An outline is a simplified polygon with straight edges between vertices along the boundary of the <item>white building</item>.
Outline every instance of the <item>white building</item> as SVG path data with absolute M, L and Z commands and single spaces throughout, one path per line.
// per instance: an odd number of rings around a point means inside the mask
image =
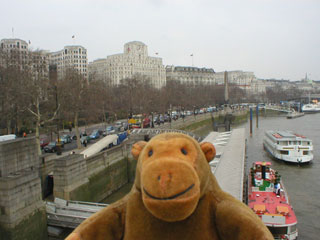
M 136 75 L 139 75 L 145 77 L 150 80 L 150 83 L 153 87 L 158 88 L 165 86 L 166 82 L 166 74 L 165 69 L 162 63 L 162 59 L 158 57 L 152 57 L 148 56 L 148 52 L 147 45 L 138 41 L 135 41 L 124 44 L 124 53 L 107 56 L 107 59 L 99 59 L 90 63 L 89 71 L 90 69 L 90 75 L 96 75 L 96 77 L 108 82 L 112 85 L 118 85 L 122 79 L 131 78 Z
M 19 39 L 2 39 L 0 42 L 0 48 L 1 52 L 0 63 L 3 66 L 14 65 L 18 66 L 22 70 L 30 70 L 33 75 L 35 76 L 40 74 L 45 77 L 48 76 L 49 68 L 49 52 L 44 50 L 40 50 L 30 51 L 28 47 L 28 43 L 26 41 Z
M 107 75 L 107 63 L 106 58 L 102 58 L 104 59 L 100 59 L 94 60 L 95 61 L 89 63 L 88 67 L 89 79 L 92 78 L 97 79 L 95 80 L 100 80 L 104 81 L 108 83 L 110 82 L 109 75 Z
M 58 78 L 64 77 L 63 76 L 65 72 L 68 68 L 72 68 L 75 69 L 86 78 L 88 78 L 88 69 L 87 50 L 83 47 L 78 45 L 74 45 L 72 46 L 65 46 L 62 50 L 55 52 L 50 53 L 50 64 L 58 65 L 57 66 L 57 68 Z
M 211 68 L 186 67 L 174 66 L 167 66 L 166 68 L 167 78 L 170 79 L 176 80 L 182 83 L 194 84 L 215 85 L 224 85 L 224 80 L 225 72 L 216 72 Z M 240 88 L 248 92 L 248 93 L 252 93 L 255 89 L 253 89 L 254 82 L 256 82 L 256 78 L 253 72 L 235 71 L 227 71 L 228 82 L 229 84 Z
M 166 69 L 167 79 L 178 81 L 183 84 L 189 84 L 194 85 L 201 84 L 208 85 L 212 85 L 216 84 L 215 73 L 213 69 L 211 68 L 185 67 L 187 66 L 176 66 L 170 65 L 172 66 L 166 66 Z
M 29 53 L 28 44 L 26 41 L 19 39 L 2 39 L 0 42 L 0 46 L 1 54 L 0 63 L 1 65 L 5 65 L 10 64 L 20 65 L 22 70 L 26 65 L 30 64 L 29 63 Z
M 252 87 L 252 83 L 256 80 L 256 78 L 253 72 L 246 72 L 238 70 L 234 71 L 227 71 L 228 81 L 229 84 L 240 88 L 248 92 L 252 92 L 253 91 Z M 215 75 L 216 83 L 219 84 L 224 84 L 224 76 L 225 72 L 217 72 Z

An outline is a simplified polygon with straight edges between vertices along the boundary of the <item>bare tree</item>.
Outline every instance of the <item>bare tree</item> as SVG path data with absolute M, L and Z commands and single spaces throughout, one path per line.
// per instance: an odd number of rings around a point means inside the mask
M 22 93 L 27 104 L 26 109 L 30 112 L 33 117 L 35 124 L 35 135 L 38 146 L 39 155 L 41 154 L 40 143 L 40 128 L 45 124 L 52 121 L 56 118 L 59 108 L 59 104 L 57 107 L 54 103 L 54 97 L 52 93 L 52 90 L 49 79 L 49 66 L 48 59 L 46 56 L 46 54 L 38 50 L 30 53 L 29 58 L 29 67 L 27 70 L 25 81 L 24 90 Z
M 86 115 L 88 104 L 88 82 L 86 78 L 75 69 L 69 67 L 65 73 L 63 79 L 59 80 L 58 83 L 59 101 L 61 105 L 61 111 L 72 116 L 76 132 L 77 140 L 77 148 L 81 148 L 79 128 L 79 118 Z

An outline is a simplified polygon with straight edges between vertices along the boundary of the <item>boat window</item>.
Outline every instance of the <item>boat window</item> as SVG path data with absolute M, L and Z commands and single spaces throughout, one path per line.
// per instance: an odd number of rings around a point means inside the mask
M 292 145 L 292 143 L 293 142 L 289 141 L 289 145 Z
M 289 155 L 289 151 L 280 151 L 280 154 L 285 155 Z
M 303 151 L 303 155 L 308 155 L 308 151 Z
M 297 141 L 297 144 L 300 145 L 301 145 L 301 141 Z
M 297 145 L 297 141 L 293 141 L 293 145 Z
M 287 234 L 287 227 L 268 227 L 270 231 L 273 235 L 283 234 Z

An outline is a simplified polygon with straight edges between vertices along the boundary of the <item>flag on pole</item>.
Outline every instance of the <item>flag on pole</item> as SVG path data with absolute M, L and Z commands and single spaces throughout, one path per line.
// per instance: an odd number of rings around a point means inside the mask
M 189 55 L 193 57 L 193 54 Z
M 158 52 L 154 53 L 157 55 L 158 55 Z
M 72 38 L 75 38 L 75 35 L 73 35 Z
M 31 44 L 31 41 L 29 39 L 28 43 Z

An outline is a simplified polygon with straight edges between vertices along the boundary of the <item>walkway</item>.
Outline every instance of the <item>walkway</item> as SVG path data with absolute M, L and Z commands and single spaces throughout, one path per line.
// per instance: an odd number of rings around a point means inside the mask
M 243 189 L 245 170 L 245 129 L 235 129 L 230 132 L 219 133 L 215 132 L 211 132 L 202 142 L 211 142 L 216 148 L 216 157 L 210 164 L 213 173 L 217 179 L 219 184 L 223 190 L 229 193 L 233 196 L 243 202 Z

